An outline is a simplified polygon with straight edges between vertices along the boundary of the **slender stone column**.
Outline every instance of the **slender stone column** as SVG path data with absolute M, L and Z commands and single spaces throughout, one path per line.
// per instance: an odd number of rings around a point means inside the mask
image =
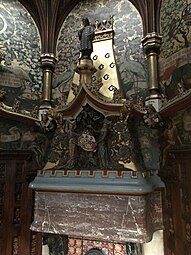
M 50 53 L 46 53 L 41 55 L 41 66 L 43 73 L 43 79 L 42 98 L 42 103 L 39 109 L 39 120 L 42 121 L 43 119 L 43 115 L 46 115 L 48 111 L 51 107 L 52 93 L 52 81 L 54 69 L 55 69 L 56 59 L 54 55 Z
M 47 53 L 41 55 L 41 66 L 43 73 L 43 91 L 42 98 L 43 102 L 42 105 L 50 105 L 51 107 L 52 93 L 52 81 L 53 73 L 55 68 L 56 60 L 55 56 L 52 54 Z
M 154 32 L 148 34 L 142 39 L 142 43 L 148 62 L 149 82 L 149 90 L 150 94 L 146 99 L 146 104 L 152 104 L 155 108 L 158 112 L 159 111 L 161 104 L 161 97 L 159 88 L 159 84 L 158 65 L 158 57 L 160 50 L 162 36 Z

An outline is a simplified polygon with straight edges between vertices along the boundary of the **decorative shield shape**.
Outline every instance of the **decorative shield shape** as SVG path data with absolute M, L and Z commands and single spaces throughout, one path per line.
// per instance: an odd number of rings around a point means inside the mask
M 83 150 L 88 151 L 95 151 L 96 147 L 97 146 L 96 141 L 94 136 L 88 133 L 81 133 L 83 134 L 79 136 L 78 140 L 78 144 Z

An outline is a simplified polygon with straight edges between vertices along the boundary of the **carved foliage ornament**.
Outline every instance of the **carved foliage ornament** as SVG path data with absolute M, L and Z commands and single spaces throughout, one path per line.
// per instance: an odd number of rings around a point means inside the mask
M 98 168 L 105 169 L 113 169 L 111 168 L 119 169 L 124 168 L 117 161 L 130 162 L 135 158 L 135 152 L 133 146 L 133 142 L 126 122 L 118 116 L 107 117 L 92 108 L 87 104 L 75 119 L 62 120 L 62 124 L 59 125 L 55 133 L 52 146 L 49 160 L 52 161 L 59 160 L 59 164 L 56 168 L 71 169 L 71 168 L 94 169 Z

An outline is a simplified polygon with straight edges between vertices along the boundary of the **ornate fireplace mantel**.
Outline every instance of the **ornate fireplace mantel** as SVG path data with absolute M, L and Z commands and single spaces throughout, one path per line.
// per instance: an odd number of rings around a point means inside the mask
M 37 176 L 30 186 L 35 192 L 35 211 L 34 220 L 31 226 L 32 230 L 41 232 L 65 235 L 72 237 L 95 240 L 95 239 L 107 241 L 143 243 L 151 240 L 153 232 L 163 228 L 162 219 L 161 190 L 164 186 L 155 170 L 149 171 L 143 167 L 140 154 L 140 149 L 135 140 L 134 129 L 134 120 L 141 117 L 143 122 L 143 115 L 149 114 L 150 108 L 145 106 L 142 99 L 138 98 L 137 103 L 133 103 L 122 98 L 114 62 L 110 63 L 110 59 L 114 61 L 112 37 L 105 37 L 101 53 L 105 58 L 106 63 L 99 65 L 98 75 L 94 75 L 96 71 L 94 63 L 100 56 L 95 52 L 93 58 L 80 58 L 67 103 L 62 104 L 51 110 L 51 114 L 57 122 L 57 128 L 55 132 L 49 158 L 45 167 L 39 171 Z M 100 40 L 98 36 L 96 43 L 100 45 Z M 101 75 L 105 79 L 104 83 L 100 79 Z M 107 28 L 101 32 L 107 34 Z M 115 85 L 109 84 L 115 80 Z M 110 75 L 115 79 L 109 80 Z M 109 43 L 109 53 L 107 47 Z M 104 65 L 109 68 L 104 69 Z

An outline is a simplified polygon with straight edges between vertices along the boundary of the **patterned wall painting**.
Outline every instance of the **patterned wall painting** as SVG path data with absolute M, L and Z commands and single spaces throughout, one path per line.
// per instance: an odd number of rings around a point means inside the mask
M 40 51 L 40 37 L 34 22 L 30 15 L 18 1 L 12 0 L 8 1 L 2 0 L 0 4 L 0 50 L 4 56 L 3 55 L 3 60 L 0 65 L 0 89 L 6 91 L 5 103 L 11 106 L 16 98 L 22 101 L 21 108 L 30 109 L 32 105 L 37 103 L 40 97 L 39 92 L 41 88 L 41 72 L 39 67 Z
M 28 126 L 23 124 L 23 123 L 10 120 L 6 119 L 1 116 L 0 129 L 0 150 L 31 150 L 34 154 L 34 158 L 36 163 L 36 167 L 39 168 L 43 167 L 46 162 L 47 158 L 47 154 L 49 149 L 49 143 L 50 137 L 44 134 L 39 132 L 35 126 Z
M 161 27 L 163 39 L 161 50 L 160 59 L 160 74 L 161 86 L 163 94 L 164 94 L 165 102 L 171 99 L 179 97 L 184 95 L 187 90 L 191 88 L 191 65 L 190 63 L 191 51 L 191 0 L 174 0 L 166 1 L 168 0 L 163 0 L 161 8 Z
M 80 2 L 67 17 L 61 29 L 58 41 L 57 48 L 58 62 L 55 75 L 53 82 L 53 98 L 56 99 L 65 96 L 67 97 L 72 81 L 75 68 L 79 58 L 79 47 L 78 30 L 80 29 L 81 19 L 84 17 L 88 17 L 92 25 L 97 19 L 101 21 L 108 19 L 112 14 L 114 18 L 114 30 L 115 34 L 114 41 L 114 47 L 121 86 L 124 93 L 125 97 L 129 98 L 134 94 L 138 92 L 144 95 L 147 84 L 147 76 L 146 78 L 147 71 L 146 60 L 141 46 L 142 32 L 142 21 L 140 15 L 133 5 L 129 1 L 125 0 L 118 1 L 116 0 L 104 0 L 90 1 L 86 0 Z

